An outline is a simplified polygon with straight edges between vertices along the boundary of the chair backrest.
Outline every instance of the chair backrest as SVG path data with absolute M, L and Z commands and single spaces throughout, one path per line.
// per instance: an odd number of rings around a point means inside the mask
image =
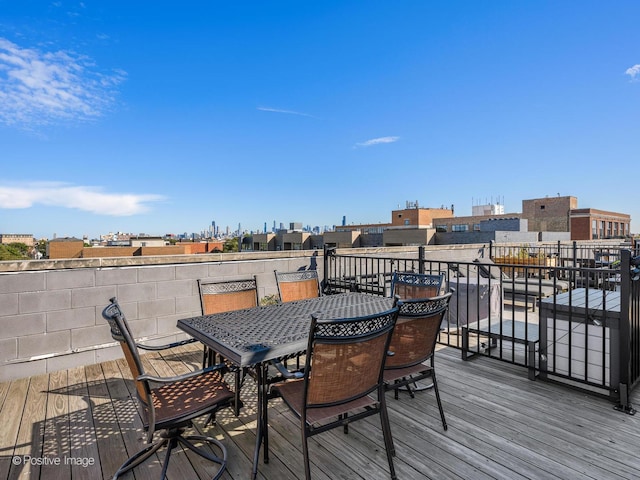
M 444 274 L 424 274 L 405 272 L 394 272 L 391 285 L 391 296 L 398 296 L 401 300 L 410 299 L 421 299 L 428 298 L 440 295 L 444 280 Z
M 389 351 L 394 353 L 386 359 L 386 369 L 403 368 L 416 365 L 431 358 L 435 350 L 438 334 L 441 328 L 441 324 L 448 307 L 452 293 L 450 292 L 443 295 L 426 299 L 410 299 L 401 301 L 399 314 L 389 347 Z
M 388 311 L 363 317 L 342 319 L 322 320 L 313 314 L 307 352 L 308 359 L 304 374 L 305 390 L 305 408 L 323 407 L 342 404 L 366 396 L 382 384 L 384 364 L 391 333 L 396 322 L 399 308 L 395 306 Z
M 257 282 L 255 277 L 247 279 L 223 281 L 217 281 L 201 279 L 198 280 L 198 287 L 200 295 L 202 312 L 205 315 L 256 307 L 258 304 L 258 299 Z
M 139 400 L 146 406 L 153 408 L 153 403 L 151 400 L 151 392 L 148 382 L 138 380 L 138 377 L 145 374 L 138 350 L 128 323 L 115 297 L 110 299 L 110 304 L 103 309 L 102 315 L 108 322 L 110 326 L 112 338 L 119 342 L 132 375 L 136 388 Z M 145 414 L 149 413 L 145 408 Z
M 317 270 L 304 270 L 292 272 L 280 272 L 274 271 L 278 288 L 280 299 L 283 303 L 299 300 L 318 297 L 320 295 L 319 282 Z

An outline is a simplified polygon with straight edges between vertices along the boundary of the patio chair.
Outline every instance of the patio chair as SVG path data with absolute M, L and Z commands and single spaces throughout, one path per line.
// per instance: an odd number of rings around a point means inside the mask
M 443 295 L 426 299 L 410 299 L 401 301 L 399 316 L 392 337 L 389 348 L 389 355 L 386 361 L 384 373 L 385 390 L 394 390 L 394 397 L 398 398 L 399 389 L 406 387 L 413 399 L 415 390 L 410 386 L 418 381 L 431 376 L 432 384 L 422 389 L 433 388 L 437 402 L 444 430 L 448 430 L 438 389 L 434 364 L 435 347 L 442 320 L 447 310 L 452 294 L 450 292 Z
M 407 272 L 394 272 L 392 277 L 391 290 L 391 296 L 397 296 L 401 299 L 405 299 L 428 298 L 440 295 L 444 282 L 444 274 L 423 274 Z
M 394 450 L 385 400 L 383 373 L 390 337 L 397 318 L 398 307 L 394 306 L 391 310 L 373 315 L 356 318 L 322 320 L 313 314 L 307 350 L 307 360 L 303 379 L 274 385 L 274 389 L 300 421 L 305 473 L 305 479 L 310 480 L 308 437 L 343 425 L 346 434 L 348 424 L 375 414 L 380 414 L 384 440 L 391 478 L 396 478 L 393 462 Z
M 214 479 L 220 478 L 226 469 L 227 461 L 227 452 L 225 446 L 215 438 L 201 435 L 184 436 L 185 429 L 193 426 L 192 420 L 204 415 L 214 415 L 219 409 L 233 404 L 234 395 L 222 378 L 226 367 L 222 365 L 209 367 L 205 369 L 174 377 L 156 377 L 146 374 L 138 350 L 140 346 L 134 342 L 132 332 L 115 297 L 110 299 L 110 304 L 103 310 L 102 315 L 110 324 L 112 337 L 119 342 L 134 379 L 148 446 L 128 459 L 114 474 L 114 479 L 141 464 L 163 447 L 167 447 L 160 479 L 165 478 L 172 451 L 179 445 L 218 465 Z M 155 432 L 161 430 L 159 441 L 152 443 Z M 163 348 L 171 348 L 176 344 L 169 344 Z M 154 351 L 164 347 L 153 347 Z M 194 442 L 204 444 L 197 447 Z M 218 456 L 212 452 L 220 452 Z
M 280 299 L 283 303 L 317 297 L 321 295 L 317 270 L 303 270 L 291 272 L 279 272 L 274 270 Z
M 255 277 L 245 279 L 224 281 L 205 279 L 197 279 L 201 303 L 202 315 L 209 315 L 248 308 L 258 307 L 258 298 L 257 281 Z M 235 415 L 238 416 L 241 403 L 240 398 L 240 391 L 246 372 L 235 368 L 235 390 L 236 400 L 234 410 Z M 216 360 L 216 353 L 205 345 L 203 355 L 203 368 L 224 360 L 221 355 Z

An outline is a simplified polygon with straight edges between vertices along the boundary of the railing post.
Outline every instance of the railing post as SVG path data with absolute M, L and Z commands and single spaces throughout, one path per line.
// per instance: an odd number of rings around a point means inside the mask
M 632 415 L 636 412 L 631 404 L 629 396 L 630 378 L 631 344 L 631 317 L 630 306 L 631 284 L 631 251 L 625 249 L 620 252 L 621 256 L 620 273 L 621 280 L 620 285 L 620 302 L 619 347 L 618 345 L 620 363 L 619 364 L 619 385 L 618 389 L 619 401 L 615 409 Z
M 494 251 L 494 244 L 495 240 L 490 240 L 489 249 L 489 259 L 492 260 L 493 260 L 495 252 Z
M 330 288 L 328 280 L 329 278 L 329 256 L 335 253 L 335 247 L 330 247 L 325 244 L 323 247 L 323 262 L 324 266 L 323 292 L 327 292 Z
M 577 242 L 575 241 L 573 241 L 573 266 L 574 268 L 577 267 Z
M 425 249 L 424 245 L 420 245 L 419 248 L 419 266 L 418 266 L 420 275 L 425 273 L 424 259 L 425 261 Z

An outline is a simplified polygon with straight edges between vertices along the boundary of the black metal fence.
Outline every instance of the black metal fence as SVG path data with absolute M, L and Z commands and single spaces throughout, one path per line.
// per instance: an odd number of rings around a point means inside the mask
M 416 247 L 415 252 L 396 254 L 350 254 L 347 248 L 339 253 L 334 249 L 325 249 L 324 288 L 326 293 L 357 291 L 386 296 L 391 295 L 391 280 L 394 271 L 434 274 L 445 274 L 445 288 L 454 292 L 438 343 L 460 349 L 463 359 L 485 356 L 529 368 L 529 377 L 564 383 L 592 392 L 609 396 L 621 410 L 633 413 L 628 394 L 640 382 L 640 293 L 637 281 L 633 281 L 634 256 L 628 248 L 574 244 L 531 247 L 490 245 L 490 258 L 479 258 L 467 261 L 435 260 L 431 253 L 427 259 L 427 247 Z

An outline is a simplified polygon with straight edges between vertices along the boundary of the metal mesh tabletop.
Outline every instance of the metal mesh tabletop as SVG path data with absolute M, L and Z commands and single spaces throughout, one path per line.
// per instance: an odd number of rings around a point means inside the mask
M 248 366 L 269 360 L 291 356 L 306 350 L 312 314 L 317 314 L 319 318 L 345 318 L 369 315 L 391 309 L 394 299 L 359 293 L 345 293 L 320 297 L 305 300 L 184 319 L 178 321 L 178 327 L 199 340 L 239 366 Z

